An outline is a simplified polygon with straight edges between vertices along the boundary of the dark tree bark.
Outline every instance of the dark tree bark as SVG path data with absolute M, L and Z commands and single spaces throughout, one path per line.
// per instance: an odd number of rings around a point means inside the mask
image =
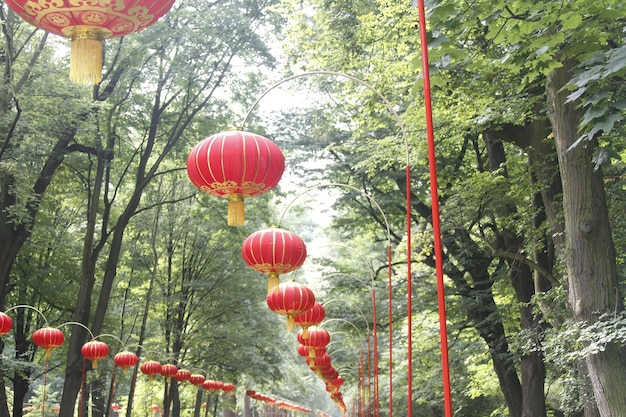
M 596 142 L 587 142 L 573 146 L 580 135 L 578 128 L 581 116 L 574 103 L 567 103 L 567 91 L 564 87 L 570 80 L 571 63 L 565 63 L 564 67 L 553 70 L 549 75 L 546 83 L 548 102 L 548 112 L 553 129 L 563 187 L 563 206 L 565 217 L 565 257 L 568 276 L 568 300 L 576 321 L 588 324 L 596 323 L 600 315 L 606 313 L 613 314 L 624 310 L 616 274 L 615 253 L 610 228 L 602 173 L 600 169 L 594 169 L 592 158 Z M 602 417 L 626 415 L 626 396 L 623 391 L 626 384 L 626 347 L 609 342 L 603 351 L 587 356 L 586 361 L 598 409 Z

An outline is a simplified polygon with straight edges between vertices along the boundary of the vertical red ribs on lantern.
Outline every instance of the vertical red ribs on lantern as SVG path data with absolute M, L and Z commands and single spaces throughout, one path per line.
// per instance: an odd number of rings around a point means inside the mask
M 306 259 L 307 253 L 306 246 L 303 240 L 296 234 L 277 227 L 272 227 L 255 232 L 247 237 L 243 242 L 241 252 L 244 262 L 254 270 L 268 275 L 268 292 L 279 285 L 280 280 L 279 275 L 293 271 L 301 267 Z
M 287 317 L 287 330 L 293 330 L 295 326 L 294 317 L 305 313 L 311 309 L 315 303 L 315 297 L 313 291 L 305 285 L 294 282 L 283 283 L 269 291 L 266 298 L 266 301 L 269 308 L 276 313 Z
M 227 131 L 210 136 L 199 143 L 192 149 L 187 159 L 187 171 L 190 181 L 203 192 L 228 199 L 228 226 L 244 225 L 244 198 L 262 194 L 274 188 L 281 179 L 285 166 L 284 156 L 276 144 L 269 139 L 257 134 L 241 131 Z
M 101 80 L 102 58 L 102 42 L 106 39 L 124 36 L 138 31 L 151 25 L 168 12 L 175 0 L 93 1 L 59 0 L 5 0 L 7 6 L 17 13 L 23 20 L 47 32 L 71 39 L 70 80 L 79 85 L 98 84 Z

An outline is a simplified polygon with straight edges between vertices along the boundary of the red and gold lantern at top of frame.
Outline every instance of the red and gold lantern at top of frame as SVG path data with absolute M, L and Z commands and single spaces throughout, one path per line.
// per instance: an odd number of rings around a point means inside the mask
M 112 1 L 40 0 L 5 0 L 7 6 L 17 13 L 23 20 L 47 32 L 71 39 L 70 78 L 72 82 L 82 85 L 98 84 L 101 80 L 102 62 L 102 44 L 105 39 L 124 36 L 141 30 L 151 25 L 168 12 L 174 3 L 174 0 L 136 0 L 132 1 L 116 0 Z

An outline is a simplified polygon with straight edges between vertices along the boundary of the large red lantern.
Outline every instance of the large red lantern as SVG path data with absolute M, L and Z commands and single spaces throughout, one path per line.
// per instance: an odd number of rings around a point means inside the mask
M 84 85 L 99 83 L 101 79 L 102 57 L 102 44 L 105 39 L 124 36 L 152 25 L 172 7 L 174 0 L 135 0 L 131 1 L 119 0 L 93 1 L 63 0 L 5 0 L 6 4 L 27 22 L 48 32 L 71 39 L 70 78 L 72 82 Z
M 276 227 L 256 231 L 247 237 L 243 242 L 241 251 L 244 262 L 254 270 L 268 275 L 268 292 L 279 284 L 279 275 L 290 272 L 302 266 L 307 256 L 306 246 L 304 242 L 300 237 L 293 233 Z
M 313 291 L 305 285 L 295 282 L 287 282 L 273 288 L 267 295 L 266 299 L 268 307 L 276 313 L 287 317 L 287 330 L 293 330 L 295 326 L 294 316 L 300 315 L 310 310 L 313 306 L 315 302 L 315 297 Z
M 114 357 L 114 362 L 116 366 L 123 368 L 125 374 L 129 370 L 127 369 L 134 367 L 138 362 L 139 358 L 135 353 L 128 351 L 123 351 L 118 353 Z
M 325 309 L 320 303 L 316 302 L 311 309 L 307 312 L 303 314 L 294 317 L 295 324 L 301 326 L 303 330 L 302 336 L 304 339 L 308 338 L 308 327 L 320 324 L 325 318 Z
M 0 312 L 0 336 L 7 334 L 12 328 L 12 320 L 10 316 L 3 312 Z
M 92 361 L 92 365 L 93 369 L 97 368 L 98 361 L 103 359 L 107 356 L 109 352 L 109 348 L 107 344 L 103 342 L 97 340 L 93 340 L 84 344 L 81 348 L 81 354 L 87 359 Z
M 318 326 L 312 326 L 308 328 L 309 337 L 306 339 L 303 338 L 303 329 L 300 330 L 297 335 L 297 340 L 302 344 L 309 347 L 309 357 L 312 358 L 316 357 L 317 350 L 324 348 L 330 343 L 330 334 L 324 329 Z
M 64 335 L 62 331 L 56 328 L 46 327 L 35 331 L 32 336 L 32 340 L 34 344 L 41 348 L 45 349 L 46 357 L 49 357 L 51 350 L 56 348 L 60 346 L 64 343 Z
M 257 134 L 241 131 L 227 131 L 210 136 L 199 143 L 193 148 L 187 159 L 187 173 L 192 183 L 202 191 L 215 196 L 228 198 L 228 225 L 244 225 L 244 197 L 250 197 L 264 193 L 275 187 L 281 179 L 285 166 L 284 156 L 276 144 L 267 138 Z
M 161 372 L 162 365 L 157 361 L 153 360 L 149 360 L 145 362 L 140 366 L 140 371 L 149 377 L 149 381 L 152 381 L 155 375 L 159 375 Z

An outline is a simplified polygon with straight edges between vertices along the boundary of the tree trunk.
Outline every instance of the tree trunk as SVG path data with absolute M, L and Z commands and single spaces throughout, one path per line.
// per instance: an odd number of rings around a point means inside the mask
M 579 136 L 580 111 L 576 110 L 576 103 L 566 103 L 567 91 L 561 91 L 570 79 L 569 72 L 570 67 L 567 62 L 563 67 L 550 72 L 546 84 L 549 116 L 553 129 L 563 186 L 563 204 L 565 219 L 565 256 L 568 279 L 568 299 L 575 321 L 590 324 L 596 323 L 600 314 L 624 311 L 617 280 L 614 248 L 608 218 L 605 193 L 601 170 L 594 170 L 592 157 L 596 144 L 592 142 L 585 142 L 571 148 Z M 626 384 L 626 346 L 619 346 L 612 342 L 606 344 L 604 351 L 587 356 L 586 361 L 598 409 L 602 417 L 626 416 L 626 396 L 623 391 Z

